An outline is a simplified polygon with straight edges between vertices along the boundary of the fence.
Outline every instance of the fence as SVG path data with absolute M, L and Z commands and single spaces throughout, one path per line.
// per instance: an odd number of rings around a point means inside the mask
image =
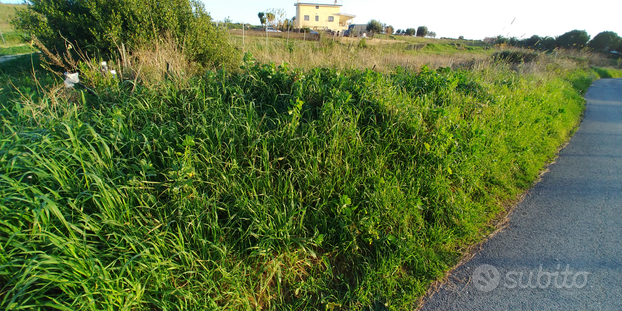
M 266 37 L 266 33 L 269 38 L 281 38 L 285 39 L 288 38 L 288 32 L 269 32 L 253 30 L 247 30 L 243 32 L 241 29 L 233 29 L 229 30 L 230 34 L 242 36 L 242 35 L 249 36 L 262 37 Z M 312 41 L 319 41 L 321 35 L 317 34 L 303 33 L 291 32 L 290 30 L 289 35 L 289 39 L 294 39 Z

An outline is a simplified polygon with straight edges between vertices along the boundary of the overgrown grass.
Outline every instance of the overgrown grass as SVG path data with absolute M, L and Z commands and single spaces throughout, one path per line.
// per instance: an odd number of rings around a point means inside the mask
M 287 63 L 296 68 L 309 69 L 324 67 L 342 69 L 359 68 L 357 69 L 372 68 L 376 71 L 389 72 L 397 66 L 417 70 L 425 65 L 434 69 L 440 67 L 451 67 L 456 68 L 488 61 L 491 50 L 485 50 L 481 47 L 470 46 L 454 43 L 427 43 L 430 39 L 421 39 L 413 38 L 404 42 L 388 43 L 378 43 L 380 39 L 368 39 L 363 41 L 358 39 L 325 37 L 318 41 L 304 41 L 291 39 L 269 38 L 266 44 L 266 38 L 256 37 L 247 37 L 243 40 L 241 36 L 232 36 L 233 43 L 242 51 L 252 53 L 261 62 Z
M 24 44 L 25 43 L 27 38 L 22 34 L 18 32 L 14 31 L 9 31 L 7 32 L 3 32 L 3 36 L 6 44 L 2 44 L 1 40 L 0 43 L 0 47 L 6 48 L 7 47 Z
M 597 73 L 600 78 L 621 78 L 622 76 L 622 69 L 604 68 L 596 67 L 592 67 L 592 70 Z
M 8 32 L 12 30 L 10 23 L 11 18 L 15 16 L 15 10 L 22 10 L 26 8 L 26 5 L 10 4 L 6 4 L 0 3 L 0 31 L 4 32 Z
M 243 68 L 235 72 L 208 72 L 198 77 L 165 72 L 156 83 L 141 82 L 141 68 L 121 82 L 83 65 L 81 77 L 98 95 L 59 86 L 53 75 L 25 75 L 30 57 L 20 58 L 22 72 L 2 63 L 0 161 L 0 306 L 12 310 L 36 308 L 153 310 L 244 309 L 281 310 L 321 309 L 358 310 L 412 310 L 430 283 L 440 277 L 459 260 L 462 250 L 492 231 L 491 221 L 532 182 L 579 122 L 584 102 L 572 84 L 552 74 L 530 74 L 501 63 L 470 70 L 398 68 L 381 72 L 365 69 L 293 69 L 286 65 L 262 64 L 247 54 Z

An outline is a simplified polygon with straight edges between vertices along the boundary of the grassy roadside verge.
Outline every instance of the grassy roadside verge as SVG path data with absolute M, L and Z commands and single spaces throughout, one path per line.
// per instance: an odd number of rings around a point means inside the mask
M 5 56 L 18 55 L 23 54 L 27 54 L 37 52 L 37 49 L 35 49 L 28 45 L 21 45 L 17 46 L 5 47 L 0 47 L 0 57 Z
M 14 72 L 0 79 L 1 124 L 0 137 L 0 307 L 21 310 L 34 305 L 61 306 L 72 309 L 226 309 L 297 310 L 301 309 L 370 310 L 412 310 L 429 284 L 457 262 L 463 248 L 490 232 L 489 221 L 530 184 L 579 122 L 584 105 L 578 91 L 596 76 L 593 71 L 574 71 L 564 79 L 549 73 L 520 73 L 501 63 L 482 67 L 478 70 L 424 69 L 416 72 L 404 68 L 382 73 L 369 70 L 299 69 L 256 63 L 249 57 L 239 72 L 209 72 L 199 77 L 171 76 L 152 85 L 128 81 L 121 83 L 86 70 L 85 79 L 101 98 L 53 86 L 51 77 L 37 79 L 48 86 L 38 90 L 30 77 Z M 19 77 L 18 92 L 7 83 L 7 77 Z

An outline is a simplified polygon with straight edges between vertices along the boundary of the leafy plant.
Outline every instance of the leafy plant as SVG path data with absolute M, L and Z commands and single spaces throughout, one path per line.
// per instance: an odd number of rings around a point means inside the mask
M 236 52 L 229 42 L 225 30 L 216 28 L 201 2 L 194 0 L 176 0 L 163 2 L 154 0 L 89 1 L 81 0 L 68 2 L 63 0 L 31 0 L 27 10 L 18 11 L 13 23 L 16 29 L 24 31 L 37 38 L 52 51 L 62 51 L 67 41 L 84 49 L 94 49 L 103 55 L 108 55 L 119 50 L 121 44 L 125 44 L 130 50 L 158 40 L 162 38 L 171 37 L 188 58 L 207 67 L 231 66 L 236 60 Z

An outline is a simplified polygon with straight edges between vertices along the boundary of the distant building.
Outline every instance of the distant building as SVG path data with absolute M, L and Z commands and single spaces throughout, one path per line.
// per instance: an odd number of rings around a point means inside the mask
M 341 13 L 341 5 L 337 4 L 337 0 L 334 4 L 302 3 L 299 2 L 295 4 L 296 8 L 296 12 L 295 27 L 300 28 L 308 28 L 318 30 L 323 30 L 342 31 L 347 30 L 352 21 L 357 16 L 349 14 Z

